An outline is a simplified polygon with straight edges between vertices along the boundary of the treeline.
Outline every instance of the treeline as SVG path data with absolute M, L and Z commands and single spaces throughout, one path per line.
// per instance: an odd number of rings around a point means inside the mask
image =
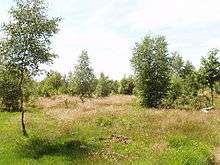
M 207 57 L 202 57 L 200 68 L 195 68 L 190 61 L 185 61 L 181 55 L 177 52 L 169 53 L 167 47 L 167 43 L 164 36 L 155 37 L 151 36 L 146 36 L 142 42 L 136 45 L 133 51 L 133 55 L 131 60 L 131 64 L 134 70 L 134 75 L 118 80 L 112 80 L 102 73 L 100 74 L 99 78 L 96 78 L 90 65 L 89 60 L 88 53 L 84 50 L 79 57 L 78 63 L 75 67 L 72 73 L 67 76 L 62 77 L 60 73 L 52 71 L 48 73 L 46 78 L 37 85 L 38 96 L 49 96 L 61 94 L 68 94 L 80 97 L 83 102 L 85 98 L 94 97 L 104 97 L 116 94 L 125 94 L 129 95 L 133 94 L 137 96 L 139 104 L 146 107 L 165 108 L 192 109 L 200 109 L 204 107 L 208 107 L 214 105 L 214 95 L 215 93 L 219 94 L 220 86 L 220 63 L 218 57 L 219 49 L 213 49 L 209 51 Z
M 141 44 L 137 44 L 134 50 L 131 62 L 134 69 L 134 76 L 125 76 L 120 80 L 113 80 L 103 73 L 96 77 L 90 64 L 88 53 L 87 51 L 83 51 L 79 57 L 77 65 L 72 69 L 74 70 L 67 75 L 63 75 L 56 71 L 49 71 L 46 76 L 42 81 L 34 81 L 31 77 L 25 76 L 24 83 L 24 100 L 28 103 L 29 98 L 44 97 L 48 97 L 65 94 L 75 96 L 79 96 L 82 101 L 85 101 L 85 98 L 98 97 L 105 97 L 118 94 L 131 95 L 133 94 L 138 96 L 138 100 L 141 105 L 148 107 L 174 108 L 189 109 L 199 109 L 213 105 L 213 101 L 214 93 L 220 93 L 219 73 L 220 75 L 219 68 L 220 64 L 217 57 L 219 51 L 216 49 L 212 49 L 208 54 L 207 58 L 202 58 L 200 68 L 196 69 L 190 61 L 184 61 L 182 57 L 178 52 L 168 54 L 167 45 L 164 37 L 157 37 L 147 36 Z M 7 110 L 11 111 L 19 109 L 19 95 L 20 93 L 18 89 L 19 82 L 18 73 L 14 70 L 10 70 L 10 72 L 2 66 L 0 73 L 1 97 L 2 103 Z
M 60 73 L 56 71 L 49 71 L 44 79 L 39 82 L 28 76 L 28 73 L 25 74 L 24 79 L 23 89 L 24 101 L 27 102 L 31 99 L 35 99 L 37 97 L 50 97 L 56 95 L 60 95 L 65 94 L 75 96 L 79 96 L 83 102 L 85 98 L 98 97 L 106 97 L 110 95 L 120 94 L 131 95 L 133 94 L 134 86 L 134 80 L 132 76 L 125 76 L 120 80 L 112 80 L 102 72 L 98 78 L 97 78 L 93 72 L 93 69 L 91 68 L 87 51 L 83 51 L 79 57 L 78 64 L 74 67 L 73 72 L 70 72 L 67 76 Z M 19 110 L 19 106 L 20 92 L 18 87 L 19 85 L 19 75 L 16 71 L 16 69 L 10 69 L 10 73 L 6 66 L 2 65 L 0 69 L 0 95 L 2 102 L 3 107 L 9 111 L 15 111 Z
M 217 55 L 220 50 L 214 49 L 209 52 L 207 58 L 202 58 L 200 68 L 196 69 L 190 62 L 183 60 L 181 56 L 176 53 L 172 54 L 168 52 L 167 43 L 164 36 L 146 36 L 142 42 L 136 44 L 131 61 L 134 72 L 134 76 L 117 81 L 110 80 L 107 76 L 102 73 L 98 79 L 95 76 L 89 62 L 89 58 L 87 52 L 83 51 L 79 58 L 79 60 L 72 73 L 65 77 L 56 72 L 50 71 L 44 80 L 38 83 L 32 79 L 41 72 L 40 67 L 43 64 L 52 63 L 56 55 L 51 50 L 51 37 L 59 31 L 58 25 L 61 20 L 59 17 L 48 17 L 48 9 L 43 0 L 15 0 L 15 6 L 9 11 L 10 19 L 8 22 L 2 24 L 1 31 L 4 36 L 0 41 L 0 99 L 4 108 L 10 111 L 18 110 L 21 111 L 21 122 L 23 134 L 28 135 L 25 128 L 24 117 L 25 110 L 24 105 L 33 95 L 40 96 L 50 96 L 58 94 L 65 94 L 76 95 L 80 97 L 82 101 L 89 97 L 102 97 L 117 93 L 126 94 L 136 93 L 135 94 L 140 105 L 147 107 L 184 108 L 197 108 L 213 105 L 214 93 L 219 91 L 220 69 L 220 63 Z
M 36 89 L 34 95 L 37 96 L 46 97 L 50 97 L 56 95 L 60 95 L 65 94 L 75 96 L 81 96 L 81 97 L 82 99 L 88 97 L 106 97 L 112 95 L 118 94 L 131 95 L 133 94 L 134 84 L 134 80 L 132 76 L 126 76 L 120 80 L 113 80 L 111 79 L 103 73 L 99 74 L 99 78 L 94 77 L 93 82 L 91 82 L 90 90 L 86 87 L 82 89 L 86 91 L 84 91 L 82 95 L 80 90 L 78 89 L 81 87 L 77 86 L 72 72 L 69 76 L 62 76 L 59 72 L 51 70 L 47 74 L 47 75 L 43 80 L 39 82 L 35 81 L 34 84 Z
M 102 72 L 97 78 L 95 75 L 92 68 L 88 65 L 89 61 L 88 55 L 86 51 L 82 51 L 82 53 L 79 58 L 79 63 L 72 72 L 67 75 L 63 75 L 56 71 L 49 71 L 46 76 L 41 82 L 34 81 L 35 91 L 34 96 L 49 97 L 56 95 L 66 94 L 74 96 L 79 96 L 83 100 L 90 97 L 106 97 L 110 95 L 120 94 L 131 95 L 133 94 L 134 84 L 134 80 L 132 76 L 125 76 L 120 80 L 115 80 L 111 79 L 106 75 Z

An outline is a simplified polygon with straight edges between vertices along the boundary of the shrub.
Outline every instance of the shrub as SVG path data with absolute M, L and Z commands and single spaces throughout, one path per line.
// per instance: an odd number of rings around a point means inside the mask
M 3 108 L 8 111 L 19 111 L 20 105 L 21 89 L 20 91 L 19 84 L 20 82 L 18 77 L 19 73 L 19 71 L 15 68 L 17 67 L 10 67 L 1 66 L 0 71 L 0 99 L 2 102 Z M 27 77 L 25 73 L 24 79 L 25 77 L 24 82 L 23 90 L 24 101 L 28 101 L 29 98 L 31 94 L 31 89 L 30 87 L 32 80 L 28 77 Z
M 110 80 L 111 86 L 111 94 L 119 94 L 119 88 L 120 84 L 119 81 L 115 80 L 114 82 L 114 80 Z
M 44 96 L 49 97 L 54 95 L 58 95 L 59 94 L 64 93 L 66 85 L 65 87 L 65 80 L 60 73 L 54 71 L 50 71 L 49 73 L 48 71 L 46 78 L 39 83 L 38 89 L 38 93 L 40 96 Z
M 98 83 L 96 87 L 95 95 L 99 97 L 105 97 L 110 95 L 112 90 L 111 86 L 111 82 L 108 77 L 103 74 L 105 73 L 101 73 L 100 76 L 99 81 L 98 79 Z
M 133 94 L 134 87 L 135 87 L 133 78 L 132 77 L 132 76 L 127 77 L 129 78 L 124 77 L 120 82 L 119 91 L 120 94 L 131 95 Z
M 199 90 L 201 89 L 201 85 L 199 82 L 199 75 L 198 73 L 190 62 L 185 62 L 181 60 L 181 56 L 177 56 L 179 57 L 175 60 L 175 63 L 171 65 L 171 67 L 173 71 L 168 92 L 167 91 L 167 96 L 163 99 L 162 104 L 161 106 L 167 108 L 194 109 L 198 109 L 203 108 L 209 105 L 209 101 L 206 96 L 200 95 L 199 94 Z

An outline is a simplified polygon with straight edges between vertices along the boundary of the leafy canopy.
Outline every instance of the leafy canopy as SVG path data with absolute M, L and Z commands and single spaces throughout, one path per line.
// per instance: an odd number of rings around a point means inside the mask
M 146 36 L 142 42 L 141 43 L 137 43 L 135 49 L 134 47 L 133 56 L 131 62 L 132 65 L 134 70 L 136 82 L 136 89 L 139 100 L 141 104 L 141 105 L 149 107 L 157 107 L 161 102 L 167 92 L 170 80 L 169 58 L 168 56 L 167 43 L 164 37 L 162 36 L 156 37 Z
M 50 45 L 51 43 L 50 39 L 54 34 L 58 32 L 58 24 L 61 18 L 48 18 L 47 13 L 46 15 L 47 9 L 45 5 L 43 0 L 15 0 L 16 6 L 12 8 L 9 12 L 11 20 L 7 23 L 4 23 L 2 29 L 4 33 L 5 38 L 1 41 L 0 52 L 3 57 L 4 55 L 4 60 L 5 64 L 10 65 L 17 65 L 19 69 L 28 69 L 28 71 L 31 75 L 35 75 L 39 70 L 39 65 L 46 63 L 51 62 L 55 55 L 49 51 L 51 51 Z

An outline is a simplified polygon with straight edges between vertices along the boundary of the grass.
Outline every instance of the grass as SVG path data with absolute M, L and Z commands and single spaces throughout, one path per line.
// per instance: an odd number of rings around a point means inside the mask
M 21 135 L 20 124 L 20 113 L 0 112 L 0 164 L 62 164 L 159 164 L 163 165 L 196 164 L 212 164 L 213 160 L 213 151 L 219 140 L 220 114 L 217 110 L 206 114 L 198 111 L 162 110 L 159 111 L 139 108 L 133 105 L 133 97 L 125 96 L 115 96 L 104 99 L 95 99 L 89 100 L 84 104 L 80 103 L 77 99 L 66 96 L 64 97 L 59 97 L 51 99 L 40 99 L 39 106 L 44 109 L 30 109 L 26 114 L 26 119 L 29 138 L 25 138 Z M 63 103 L 67 98 L 70 106 L 66 107 Z

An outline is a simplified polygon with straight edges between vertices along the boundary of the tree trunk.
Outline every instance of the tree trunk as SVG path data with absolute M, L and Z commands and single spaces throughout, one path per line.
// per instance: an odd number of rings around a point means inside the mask
M 214 104 L 214 91 L 212 86 L 211 88 L 211 101 L 212 107 Z
M 21 121 L 22 131 L 24 136 L 28 136 L 25 125 L 24 119 L 25 115 L 24 104 L 23 87 L 24 77 L 24 69 L 21 69 L 21 74 L 19 86 L 21 94 L 20 99 L 20 105 L 21 117 Z

